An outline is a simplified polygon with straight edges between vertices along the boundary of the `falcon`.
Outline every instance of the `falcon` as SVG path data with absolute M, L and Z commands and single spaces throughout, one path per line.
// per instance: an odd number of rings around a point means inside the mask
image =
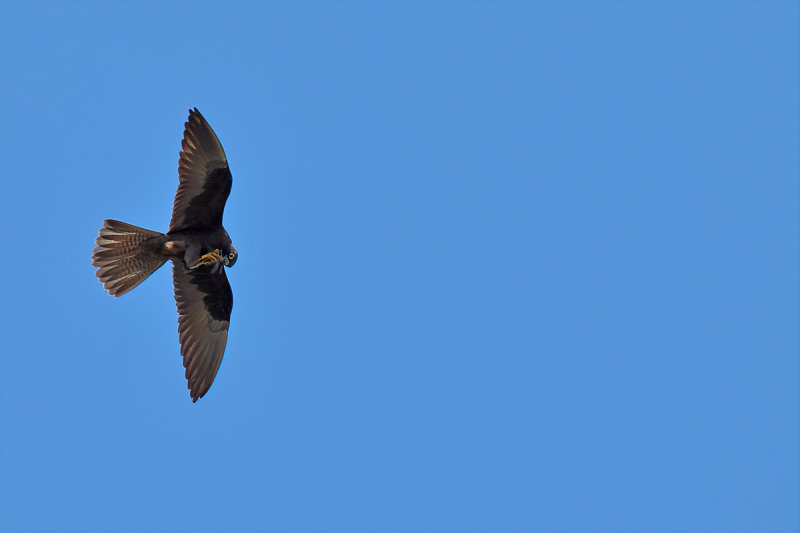
M 179 181 L 168 232 L 164 234 L 115 220 L 108 219 L 103 221 L 92 257 L 97 276 L 110 295 L 118 297 L 135 288 L 168 260 L 172 262 L 175 301 L 177 305 L 180 349 L 191 398 L 195 402 L 206 394 L 215 379 L 226 347 L 233 297 L 225 269 L 236 264 L 238 253 L 222 224 L 224 208 L 231 189 L 232 177 L 223 147 L 212 128 L 195 107 L 190 111 L 185 127 L 179 161 Z

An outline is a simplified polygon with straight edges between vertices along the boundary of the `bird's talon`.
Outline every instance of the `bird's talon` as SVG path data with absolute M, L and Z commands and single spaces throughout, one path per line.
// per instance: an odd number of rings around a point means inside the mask
M 219 249 L 212 250 L 213 251 L 203 255 L 198 260 L 190 269 L 191 270 L 197 269 L 201 266 L 217 263 L 222 261 L 222 257 L 219 253 Z

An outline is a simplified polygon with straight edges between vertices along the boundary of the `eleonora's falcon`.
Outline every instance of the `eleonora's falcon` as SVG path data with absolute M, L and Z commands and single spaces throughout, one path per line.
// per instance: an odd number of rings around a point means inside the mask
M 233 298 L 224 267 L 232 267 L 237 259 L 237 251 L 222 224 L 224 207 L 231 189 L 232 177 L 222 145 L 206 120 L 196 108 L 190 111 L 185 127 L 179 161 L 179 182 L 168 232 L 164 234 L 114 220 L 104 220 L 93 253 L 93 265 L 98 267 L 96 274 L 109 294 L 117 297 L 136 287 L 168 260 L 172 260 L 174 291 L 179 317 L 178 329 L 185 374 L 193 403 L 205 395 L 213 382 L 220 366 L 227 340 Z

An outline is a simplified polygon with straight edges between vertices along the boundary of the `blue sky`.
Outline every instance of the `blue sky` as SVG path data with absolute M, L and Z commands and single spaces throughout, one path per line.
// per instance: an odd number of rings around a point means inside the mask
M 0 219 L 7 260 L 1 264 L 3 304 L 0 314 L 0 528 L 4 531 L 518 531 L 795 531 L 799 528 L 798 347 L 799 12 L 797 2 L 728 2 L 38 3 L 0 3 L 0 156 Z M 224 221 L 241 255 L 229 275 L 235 297 L 228 350 L 210 394 L 193 406 L 184 383 L 169 268 L 164 268 L 120 300 L 108 296 L 94 277 L 89 257 L 102 219 L 115 218 L 164 232 L 176 187 L 179 144 L 188 109 L 197 105 L 222 139 L 235 180 Z

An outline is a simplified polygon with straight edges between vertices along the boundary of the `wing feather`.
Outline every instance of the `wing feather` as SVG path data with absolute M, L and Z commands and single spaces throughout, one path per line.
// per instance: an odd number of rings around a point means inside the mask
M 232 292 L 223 267 L 214 273 L 209 266 L 193 270 L 186 269 L 182 262 L 173 261 L 173 278 L 176 302 L 179 315 L 179 337 L 184 366 L 186 370 L 185 374 L 192 399 L 196 401 L 208 391 L 216 376 L 225 350 L 233 301 Z
M 189 229 L 206 229 L 221 226 L 224 208 L 231 189 L 232 178 L 223 147 L 212 128 L 196 108 L 190 111 L 185 127 L 179 162 L 179 185 L 175 198 L 169 232 Z

